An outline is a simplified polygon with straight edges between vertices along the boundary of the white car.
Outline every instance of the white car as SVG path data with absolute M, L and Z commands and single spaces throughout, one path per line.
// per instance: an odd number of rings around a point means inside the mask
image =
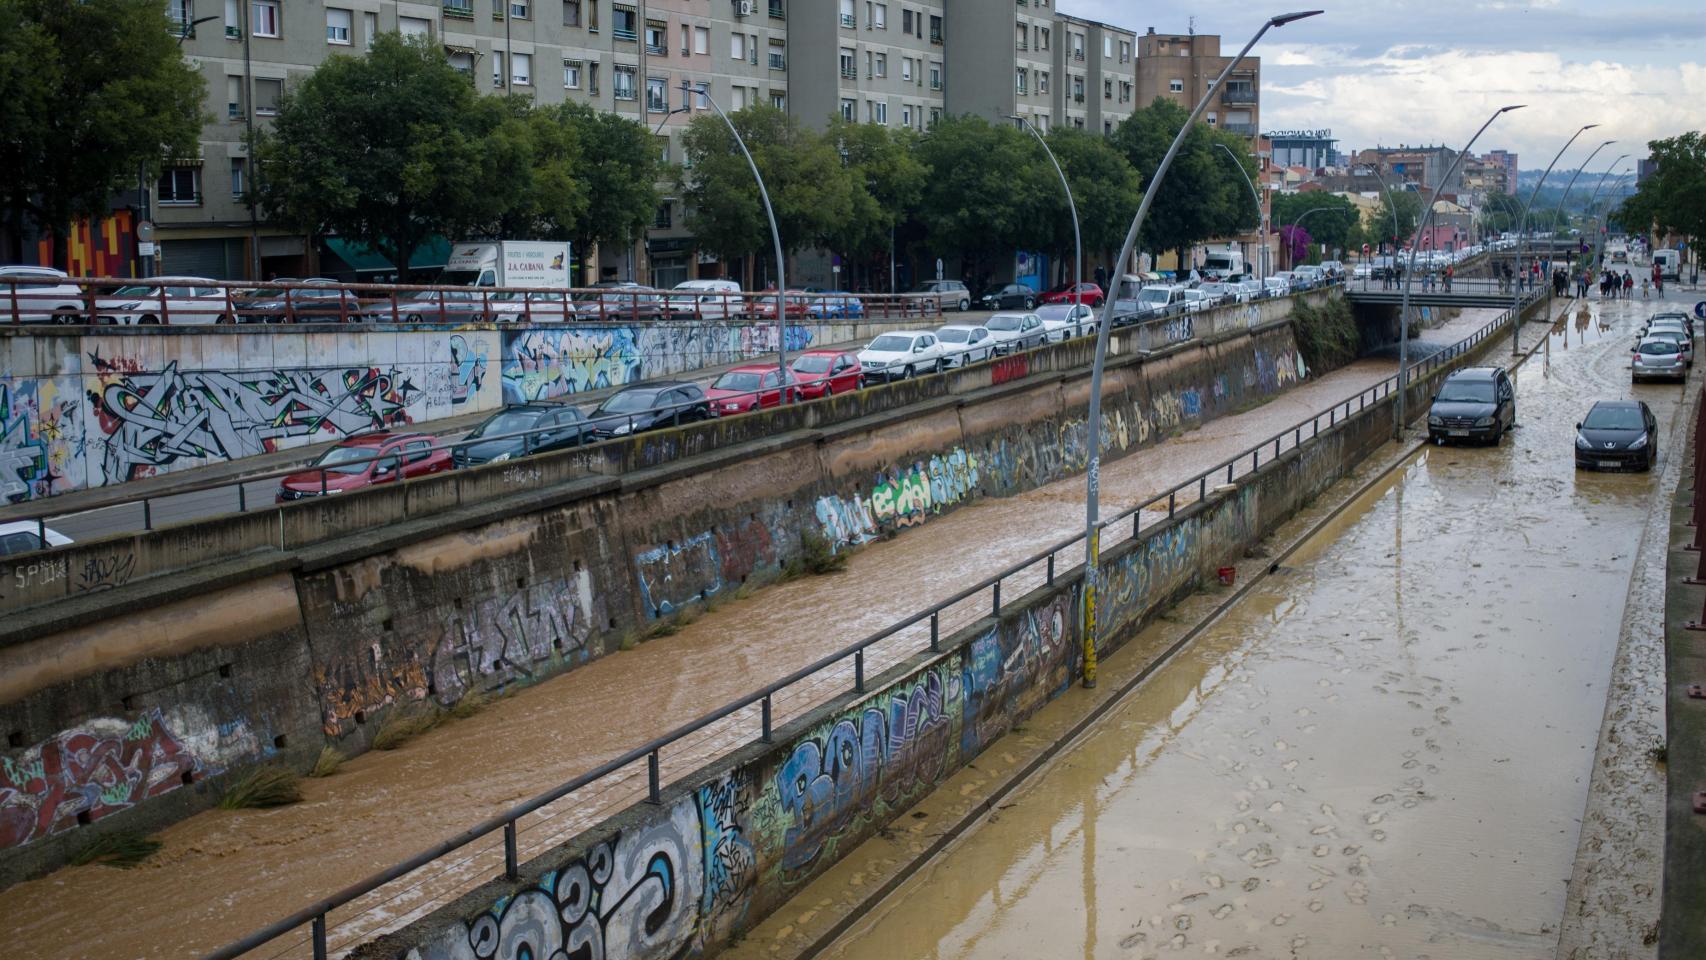
M 1184 310 L 1188 313 L 1197 313 L 1213 305 L 1208 294 L 1200 289 L 1188 288 L 1182 291 L 1184 299 Z
M 71 323 L 80 321 L 85 307 L 82 293 L 65 272 L 54 268 L 18 265 L 0 267 L 0 322 L 40 323 L 45 322 Z
M 1085 304 L 1058 303 L 1042 305 L 1034 312 L 1041 321 L 1050 342 L 1061 342 L 1067 339 L 1094 333 L 1098 323 L 1094 309 Z
M 1202 284 L 1197 288 L 1208 300 L 1211 305 L 1243 302 L 1246 298 L 1243 289 L 1237 281 L 1215 281 Z
M 1137 313 L 1139 317 L 1146 317 L 1172 314 L 1183 310 L 1185 299 L 1183 286 L 1169 284 L 1151 284 L 1143 287 L 1139 292 L 1137 300 Z
M 98 321 L 123 325 L 147 325 L 165 323 L 176 325 L 216 324 L 225 321 L 228 304 L 225 292 L 211 279 L 195 277 L 157 277 L 143 283 L 125 285 L 96 299 Z
M 40 527 L 33 521 L 14 521 L 0 524 L 0 556 L 7 556 L 71 544 L 73 540 L 50 528 Z M 42 542 L 44 536 L 46 541 L 45 548 Z
M 1263 296 L 1264 292 L 1263 284 L 1257 279 L 1246 279 L 1237 283 L 1242 291 L 1242 302 L 1251 302 Z
M 950 368 L 960 367 L 990 359 L 995 354 L 995 339 L 989 330 L 982 326 L 966 324 L 952 324 L 937 329 L 936 333 L 942 349 L 942 355 L 945 365 Z
M 1006 355 L 1043 345 L 1049 338 L 1040 318 L 1034 313 L 999 313 L 990 317 L 985 324 L 995 341 L 997 355 Z
M 866 381 L 904 379 L 940 371 L 944 367 L 943 346 L 935 333 L 927 331 L 896 331 L 877 336 L 858 356 Z
M 1263 282 L 1267 295 L 1272 297 L 1287 296 L 1291 291 L 1289 278 L 1277 275 L 1264 278 Z

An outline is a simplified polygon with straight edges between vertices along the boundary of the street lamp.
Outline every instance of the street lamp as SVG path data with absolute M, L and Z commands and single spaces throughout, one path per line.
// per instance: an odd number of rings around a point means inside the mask
M 1332 206 L 1325 206 L 1313 208 L 1301 214 L 1289 225 L 1293 227 L 1294 232 L 1292 236 L 1294 240 L 1296 233 L 1305 218 L 1313 213 L 1326 211 L 1331 212 L 1338 212 L 1349 215 L 1349 211 L 1342 207 Z
M 1267 238 L 1267 227 L 1268 219 L 1262 208 L 1260 195 L 1242 164 L 1241 159 L 1222 142 L 1216 141 L 1214 145 L 1227 154 L 1234 162 L 1236 168 L 1244 178 L 1249 186 L 1256 205 L 1259 223 L 1260 251 L 1258 255 L 1258 280 L 1266 280 L 1265 264 L 1268 249 Z
M 1400 311 L 1400 330 L 1398 392 L 1394 425 L 1394 440 L 1400 440 L 1404 429 L 1408 384 L 1408 325 L 1411 289 L 1414 279 L 1416 256 L 1420 243 L 1412 243 L 1405 272 Z M 1440 189 L 1449 184 L 1480 135 L 1501 115 L 1524 107 L 1526 105 L 1508 105 L 1495 111 L 1456 156 L 1444 175 L 1429 202 L 1417 229 L 1417 238 L 1425 235 L 1435 211 L 1435 203 Z M 1520 309 L 1514 316 L 1513 322 L 1520 327 Z
M 1400 235 L 1398 215 L 1392 193 L 1380 173 L 1377 162 L 1371 169 L 1385 196 L 1388 208 L 1393 220 L 1394 260 L 1395 264 L 1400 240 Z
M 1600 219 L 1596 211 L 1597 199 L 1607 180 L 1617 166 L 1631 155 L 1625 154 L 1615 159 L 1601 176 L 1593 194 L 1592 194 L 1587 208 L 1591 219 L 1590 222 L 1594 224 L 1594 240 L 1593 249 L 1597 261 L 1597 252 L 1600 247 Z
M 1520 306 L 1522 278 L 1525 274 L 1524 260 L 1527 246 L 1525 233 L 1527 216 L 1534 200 L 1556 163 L 1579 136 L 1588 130 L 1596 128 L 1599 124 L 1586 124 L 1576 131 L 1566 142 L 1545 170 L 1524 204 L 1518 223 L 1519 241 L 1517 260 L 1518 273 L 1517 277 L 1518 281 L 1513 292 L 1513 322 L 1512 357 L 1519 353 L 1521 322 Z
M 1017 115 L 1010 115 L 1009 119 L 1016 121 L 1033 135 L 1042 147 L 1056 170 L 1066 194 L 1073 222 L 1075 253 L 1075 266 L 1073 282 L 1073 323 L 1077 323 L 1077 308 L 1081 303 L 1081 285 L 1083 277 L 1082 251 L 1081 246 L 1079 217 L 1069 183 L 1055 156 L 1038 130 L 1024 117 Z
M 1099 495 L 1101 388 L 1110 330 L 1117 297 L 1109 293 L 1105 298 L 1099 325 L 1091 379 L 1087 429 L 1088 450 L 1084 582 L 1084 687 L 1093 688 L 1096 683 L 1096 591 L 1099 557 Z M 1138 235 L 1159 187 L 1188 134 L 1229 75 L 1269 29 L 1320 14 L 1320 9 L 1278 15 L 1269 18 L 1235 57 L 1229 60 L 1183 124 L 1154 172 L 1130 226 L 1115 264 L 1116 278 L 1123 277 L 1125 265 L 1131 258 Z M 1115 279 L 1116 292 L 1121 280 Z
M 702 89 L 692 90 L 687 80 L 681 80 L 680 87 L 684 103 L 690 102 L 688 98 L 695 93 L 703 97 L 723 121 L 747 162 L 759 189 L 773 241 L 777 276 L 776 306 L 778 330 L 777 352 L 781 394 L 787 397 L 788 371 L 786 356 L 786 320 L 783 248 L 769 196 L 761 175 L 747 147 L 730 119 L 713 97 L 708 83 Z
M 1618 141 L 1608 139 L 1595 148 L 1572 175 L 1565 189 L 1555 210 L 1549 230 L 1549 246 L 1556 237 L 1558 220 L 1569 193 L 1580 174 L 1600 150 Z M 1553 287 L 1549 282 L 1547 286 L 1548 308 L 1548 317 L 1550 317 L 1550 304 Z

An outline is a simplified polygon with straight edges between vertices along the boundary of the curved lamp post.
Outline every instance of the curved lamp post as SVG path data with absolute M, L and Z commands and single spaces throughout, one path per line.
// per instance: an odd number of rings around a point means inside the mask
M 1520 307 L 1522 279 L 1527 273 L 1524 261 L 1527 247 L 1526 236 L 1526 220 L 1533 202 L 1556 163 L 1579 136 L 1588 130 L 1596 128 L 1599 124 L 1586 124 L 1576 131 L 1566 142 L 1545 170 L 1524 204 L 1518 223 L 1519 242 L 1517 260 L 1518 272 L 1513 297 L 1513 323 L 1512 356 L 1519 354 L 1521 322 L 1521 311 Z
M 777 273 L 776 309 L 778 329 L 777 353 L 779 372 L 779 393 L 784 398 L 789 397 L 786 340 L 787 320 L 785 304 L 785 290 L 783 250 L 777 225 L 768 193 L 761 175 L 747 147 L 730 119 L 713 97 L 708 84 L 702 89 L 691 88 L 687 80 L 682 80 L 680 86 L 684 100 L 694 94 L 702 95 L 723 121 L 747 162 L 759 189 L 773 241 Z
M 1597 262 L 1597 252 L 1601 246 L 1599 229 L 1600 219 L 1596 211 L 1597 199 L 1607 180 L 1617 166 L 1629 157 L 1629 154 L 1624 154 L 1615 159 L 1601 176 L 1591 197 L 1588 206 L 1591 222 L 1595 225 L 1593 251 Z
M 1408 383 L 1408 325 L 1411 289 L 1414 280 L 1415 264 L 1419 243 L 1412 243 L 1406 268 L 1400 308 L 1400 352 L 1394 439 L 1401 439 L 1406 422 L 1405 418 Z M 1524 107 L 1526 105 L 1510 105 L 1497 109 L 1460 151 L 1440 181 L 1441 187 L 1450 182 L 1477 139 L 1501 115 Z M 1417 229 L 1418 238 L 1425 234 L 1434 214 L 1435 202 L 1430 200 Z M 1513 322 L 1520 325 L 1520 312 L 1516 312 Z M 1437 199 L 1437 188 L 1433 194 Z
M 1103 310 L 1098 324 L 1097 341 L 1091 376 L 1087 432 L 1088 450 L 1083 611 L 1084 615 L 1084 686 L 1090 688 L 1096 685 L 1096 593 L 1099 557 L 1099 487 L 1101 396 L 1103 372 L 1109 337 L 1117 296 L 1105 296 Z M 1272 16 L 1267 20 L 1236 56 L 1230 59 L 1183 124 L 1153 174 L 1124 240 L 1116 263 L 1117 277 L 1123 277 L 1125 266 L 1132 256 L 1137 238 L 1157 191 L 1186 137 L 1231 73 L 1269 29 L 1319 14 L 1319 9 Z
M 1567 201 L 1568 195 L 1581 172 L 1604 147 L 1614 144 L 1617 140 L 1606 140 L 1595 148 L 1571 176 L 1556 208 L 1549 229 L 1549 245 L 1555 238 L 1559 219 L 1563 207 Z M 1553 287 L 1549 282 L 1546 287 L 1548 302 L 1550 304 Z M 1550 318 L 1550 305 L 1547 311 Z
M 1074 234 L 1075 258 L 1075 269 L 1073 281 L 1074 322 L 1077 322 L 1077 307 L 1081 304 L 1082 294 L 1080 287 L 1083 280 L 1082 264 L 1082 254 L 1078 211 L 1067 179 L 1055 156 L 1038 130 L 1024 117 L 1017 115 L 1012 115 L 1008 118 L 1016 121 L 1036 138 L 1053 165 L 1065 191 L 1071 214 Z
M 1348 215 L 1353 212 L 1342 207 L 1331 206 L 1312 208 L 1299 215 L 1289 226 L 1293 227 L 1294 231 L 1293 238 L 1295 238 L 1295 231 L 1300 228 L 1301 224 L 1309 215 L 1319 212 L 1339 212 Z
M 1400 241 L 1400 235 L 1398 215 L 1392 193 L 1380 173 L 1377 162 L 1372 168 L 1374 176 L 1380 184 L 1393 219 L 1394 263 L 1398 252 L 1398 245 Z
M 1241 159 L 1222 142 L 1216 140 L 1214 145 L 1233 159 L 1236 168 L 1244 178 L 1251 191 L 1257 210 L 1259 223 L 1260 251 L 1258 255 L 1258 280 L 1266 280 L 1266 261 L 1268 252 L 1267 233 L 1268 218 L 1263 211 L 1260 195 L 1242 164 Z

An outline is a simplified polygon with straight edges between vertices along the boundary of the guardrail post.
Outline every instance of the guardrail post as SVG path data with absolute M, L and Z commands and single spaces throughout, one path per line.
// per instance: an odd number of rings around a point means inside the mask
M 1176 508 L 1176 488 L 1169 491 L 1168 500 L 1168 513 L 1170 519 L 1174 516 Z
M 518 863 L 516 826 L 514 820 L 508 820 L 504 826 L 505 868 L 504 877 L 507 880 L 513 881 L 519 878 Z
M 237 485 L 238 490 L 239 508 L 239 512 L 246 512 L 246 487 L 240 480 Z
M 1138 539 L 1141 528 L 1141 522 L 1142 508 L 1140 507 L 1133 512 L 1132 539 Z
M 655 749 L 648 754 L 647 762 L 648 766 L 648 793 L 646 802 L 655 805 L 661 805 L 660 772 L 659 752 Z
M 865 690 L 864 649 L 861 648 L 855 651 L 855 692 L 863 694 Z
M 773 743 L 772 726 L 773 717 L 772 698 L 768 694 L 762 699 L 761 712 L 761 742 L 768 743 Z
M 937 612 L 932 612 L 930 619 L 930 648 L 931 652 L 940 652 L 939 635 L 939 611 Z
M 324 914 L 320 914 L 313 919 L 311 928 L 312 948 L 314 960 L 326 960 L 328 953 L 327 949 L 326 918 Z
M 38 517 L 37 523 L 38 529 L 38 547 L 45 550 L 49 547 L 45 537 L 45 517 Z
M 151 504 L 151 500 L 145 497 L 143 498 L 144 525 L 144 530 L 152 530 Z
M 1055 559 L 1052 552 L 1047 559 L 1046 572 L 1046 583 L 1051 586 L 1053 585 L 1055 572 Z
M 1206 474 L 1199 477 L 1199 502 L 1206 500 Z

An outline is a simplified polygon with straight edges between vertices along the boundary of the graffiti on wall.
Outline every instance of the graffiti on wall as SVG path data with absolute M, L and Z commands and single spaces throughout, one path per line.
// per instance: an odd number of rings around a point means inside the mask
M 489 343 L 485 338 L 453 334 L 443 343 L 449 362 L 432 364 L 427 368 L 426 383 L 427 404 L 429 408 L 450 408 L 441 414 L 435 411 L 433 415 L 453 415 L 479 396 L 488 372 Z
M 697 793 L 701 822 L 705 872 L 701 910 L 701 932 L 706 941 L 719 941 L 727 937 L 745 918 L 750 901 L 750 893 L 757 879 L 757 858 L 752 841 L 746 832 L 754 802 L 754 791 L 750 770 L 742 767 L 700 788 Z
M 773 536 L 765 522 L 754 516 L 735 524 L 704 531 L 680 541 L 669 541 L 641 551 L 635 557 L 636 574 L 646 615 L 654 619 L 674 612 L 692 603 L 709 599 L 730 584 L 737 584 L 754 571 L 779 564 Z
M 1075 622 L 1076 594 L 1061 594 L 1037 609 L 1026 610 L 1017 621 L 996 626 L 970 644 L 964 663 L 965 718 L 961 736 L 962 757 L 973 755 L 1069 686 L 1076 669 Z
M 174 360 L 157 374 L 128 372 L 104 361 L 97 355 L 90 357 L 101 374 L 99 390 L 91 390 L 88 399 L 98 421 L 102 483 L 116 483 L 149 475 L 180 460 L 231 460 L 279 449 L 284 439 L 323 435 L 325 439 L 410 422 L 408 408 L 419 388 L 400 370 L 371 367 L 261 371 L 181 371 Z
M 171 731 L 157 708 L 132 721 L 116 718 L 98 718 L 89 720 L 15 756 L 0 758 L 0 848 L 15 847 L 81 824 L 106 817 L 217 771 L 208 769 L 180 736 Z
M 630 830 L 624 829 L 481 914 L 470 921 L 457 923 L 428 943 L 407 952 L 407 960 L 623 960 L 680 956 L 692 946 L 698 925 L 704 871 L 698 802 L 691 796 L 675 804 L 667 815 Z
M 1103 562 L 1104 587 L 1101 592 L 1098 617 L 1105 626 L 1101 633 L 1103 637 L 1113 636 L 1121 627 L 1138 622 L 1148 611 L 1194 577 L 1199 539 L 1199 524 L 1193 519 L 1166 527 L 1147 536 L 1139 546 L 1115 560 Z
M 789 351 L 802 350 L 814 341 L 813 327 L 794 324 L 782 329 L 775 324 L 715 321 L 606 326 L 577 325 L 561 329 L 529 329 L 505 333 L 501 372 L 505 402 L 513 403 L 554 398 L 716 364 L 733 362 L 775 352 L 783 338 Z
M 56 377 L 37 380 L 20 380 L 12 384 L 0 383 L 0 496 L 11 502 L 47 496 L 79 484 L 81 471 L 74 472 L 81 445 L 80 432 L 77 428 L 77 401 L 61 394 Z
M 856 492 L 848 498 L 831 495 L 820 497 L 814 505 L 814 512 L 824 537 L 837 548 L 869 542 L 883 527 L 896 528 L 920 524 L 952 505 L 968 498 L 977 492 L 980 478 L 978 457 L 963 448 L 956 448 L 947 453 L 916 461 L 910 465 L 878 471 L 868 493 Z

